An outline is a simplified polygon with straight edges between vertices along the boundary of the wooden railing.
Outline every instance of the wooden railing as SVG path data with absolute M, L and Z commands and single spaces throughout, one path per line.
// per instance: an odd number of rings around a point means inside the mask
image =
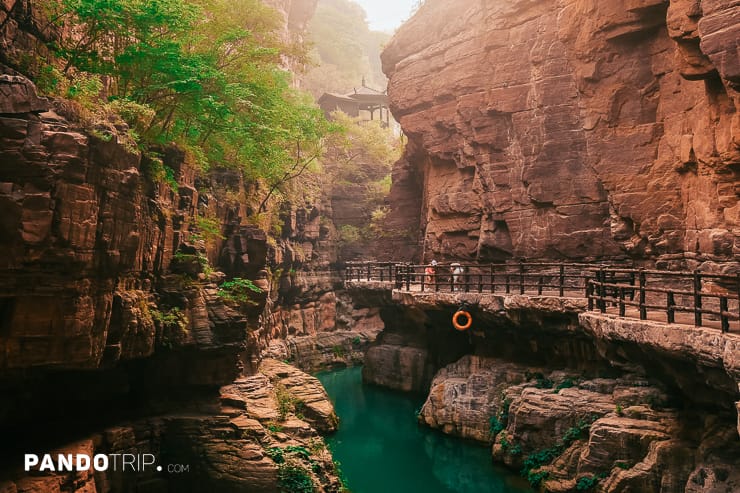
M 590 310 L 596 310 L 606 313 L 610 307 L 616 307 L 619 316 L 629 316 L 645 320 L 659 311 L 667 323 L 676 323 L 678 315 L 689 314 L 689 320 L 679 320 L 690 324 L 692 314 L 694 326 L 706 326 L 708 321 L 717 322 L 723 332 L 730 332 L 731 322 L 740 321 L 740 277 L 706 274 L 699 272 L 677 272 L 641 269 L 627 269 L 603 267 L 597 270 L 594 277 L 587 280 L 587 296 Z M 628 315 L 628 310 L 635 311 Z
M 567 294 L 571 296 L 584 296 L 587 276 L 583 274 L 592 268 L 585 264 L 547 263 L 518 263 L 516 264 L 478 264 L 438 265 L 433 267 L 429 265 L 398 265 L 396 284 L 399 289 L 424 291 L 453 291 L 464 292 L 522 294 L 528 293 L 547 294 L 563 297 Z
M 345 281 L 369 281 L 392 282 L 396 280 L 398 267 L 406 264 L 396 262 L 350 262 L 346 264 L 344 275 Z
M 376 281 L 392 283 L 395 289 L 422 292 L 463 292 L 541 295 L 586 298 L 589 310 L 612 313 L 631 318 L 664 320 L 669 323 L 682 323 L 700 326 L 716 326 L 725 332 L 740 329 L 740 276 L 713 275 L 696 272 L 679 272 L 630 268 L 597 264 L 573 263 L 440 264 L 436 266 L 389 262 L 348 263 L 344 274 L 347 281 Z

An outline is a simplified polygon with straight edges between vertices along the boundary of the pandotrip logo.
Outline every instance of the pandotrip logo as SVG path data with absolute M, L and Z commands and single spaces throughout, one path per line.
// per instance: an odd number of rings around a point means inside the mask
M 138 473 L 155 471 L 160 472 L 166 471 L 171 474 L 177 474 L 189 472 L 190 466 L 186 464 L 169 464 L 165 466 L 159 465 L 156 456 L 148 453 L 140 454 L 124 454 L 97 454 L 93 455 L 83 454 L 24 454 L 24 471 L 29 472 L 81 472 L 88 471 L 105 472 L 109 471 Z

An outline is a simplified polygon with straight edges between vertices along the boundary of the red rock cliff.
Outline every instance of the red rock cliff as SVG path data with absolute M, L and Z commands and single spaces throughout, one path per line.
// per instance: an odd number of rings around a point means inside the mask
M 631 0 L 624 2 L 588 0 L 500 0 L 428 0 L 394 37 L 383 54 L 393 112 L 410 140 L 408 156 L 421 190 L 423 197 L 420 202 L 424 255 L 490 260 L 524 257 L 588 258 L 629 256 L 635 258 L 731 260 L 740 252 L 740 214 L 738 176 L 740 169 L 740 63 L 736 44 L 740 34 L 740 4 L 727 0 Z

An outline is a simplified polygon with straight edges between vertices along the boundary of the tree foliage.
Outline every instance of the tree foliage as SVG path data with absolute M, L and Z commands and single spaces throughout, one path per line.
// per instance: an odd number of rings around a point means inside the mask
M 349 250 L 367 248 L 367 242 L 379 239 L 388 233 L 386 220 L 389 210 L 384 202 L 390 191 L 392 165 L 401 155 L 401 142 L 388 128 L 384 128 L 378 121 L 364 121 L 359 118 L 353 118 L 341 112 L 334 112 L 331 117 L 342 130 L 327 137 L 327 153 L 323 161 L 324 170 L 332 181 L 335 196 L 355 197 L 358 210 L 362 211 L 359 216 L 348 219 L 348 224 L 335 223 L 337 227 L 341 246 Z
M 74 34 L 55 46 L 56 53 L 63 61 L 63 71 L 70 79 L 88 73 L 106 83 L 101 93 L 110 101 L 116 102 L 121 114 L 145 143 L 168 144 L 174 142 L 197 153 L 201 162 L 242 169 L 248 178 L 263 179 L 271 186 L 278 186 L 297 160 L 320 152 L 320 141 L 331 128 L 321 113 L 306 96 L 290 88 L 291 75 L 282 68 L 289 60 L 302 61 L 307 57 L 305 48 L 283 42 L 277 33 L 282 21 L 278 13 L 258 0 L 60 0 L 46 0 L 50 9 L 57 5 L 57 21 L 70 26 Z
M 378 121 L 365 121 L 360 118 L 353 118 L 337 110 L 331 115 L 340 130 L 332 135 L 327 140 L 327 147 L 332 149 L 331 164 L 330 168 L 336 180 L 357 183 L 367 183 L 384 180 L 389 175 L 393 163 L 400 158 L 402 149 L 400 140 L 388 129 L 383 127 Z

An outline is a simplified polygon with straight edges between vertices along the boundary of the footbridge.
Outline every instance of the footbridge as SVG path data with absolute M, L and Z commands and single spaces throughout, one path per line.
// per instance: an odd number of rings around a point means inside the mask
M 459 263 L 416 265 L 398 262 L 353 262 L 347 264 L 344 274 L 345 284 L 379 283 L 385 289 L 419 293 L 474 293 L 583 299 L 584 310 L 603 313 L 629 319 L 647 320 L 700 327 L 715 328 L 724 332 L 740 333 L 740 275 L 725 275 L 708 273 L 637 268 L 621 265 L 577 263 L 545 263 L 527 262 L 496 264 L 463 264 Z

